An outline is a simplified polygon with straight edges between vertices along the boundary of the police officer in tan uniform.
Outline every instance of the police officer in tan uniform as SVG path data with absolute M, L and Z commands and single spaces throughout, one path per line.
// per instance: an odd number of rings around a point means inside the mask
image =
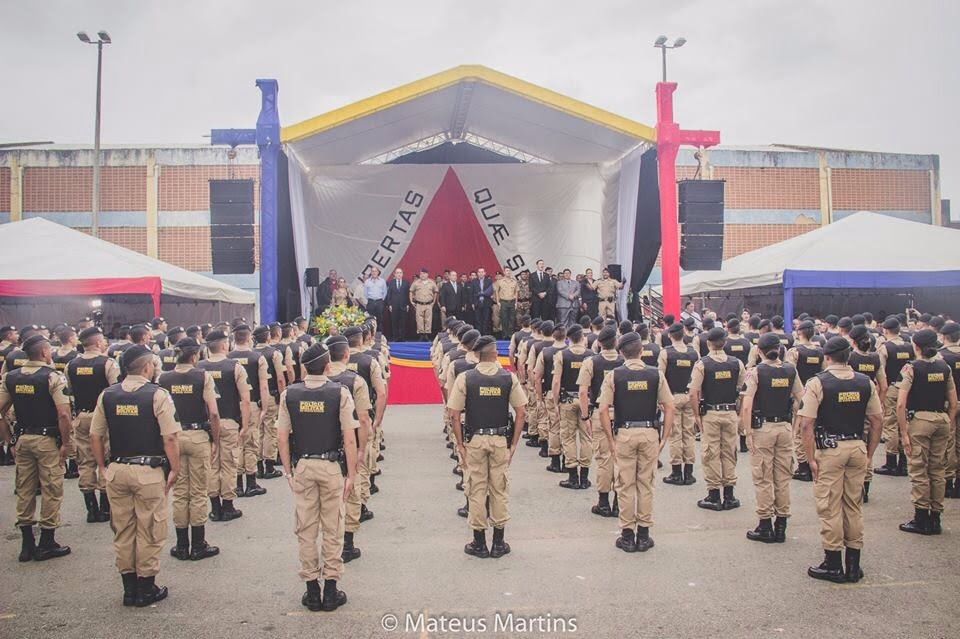
M 513 275 L 512 270 L 509 266 L 504 266 L 503 276 L 494 283 L 493 291 L 495 305 L 499 306 L 499 320 L 501 332 L 504 337 L 511 336 L 516 326 L 516 309 L 519 284 L 517 280 Z
M 123 585 L 123 606 L 146 607 L 167 597 L 168 588 L 155 585 L 155 578 L 159 571 L 159 558 L 167 533 L 168 522 L 167 495 L 177 480 L 180 457 L 178 436 L 181 429 L 175 418 L 175 408 L 168 392 L 149 381 L 155 376 L 155 357 L 148 347 L 137 344 L 123 352 L 127 375 L 122 383 L 112 385 L 101 394 L 91 422 L 91 443 L 99 471 L 105 478 L 111 505 L 111 527 L 114 533 L 114 550 Z M 104 440 L 109 436 L 111 457 L 105 457 Z
M 246 372 L 250 393 L 249 412 L 246 420 L 247 428 L 240 436 L 236 483 L 236 497 L 251 497 L 265 494 L 267 489 L 257 484 L 258 459 L 260 451 L 262 407 L 263 398 L 269 396 L 269 386 L 268 381 L 269 371 L 267 359 L 263 353 L 252 348 L 250 327 L 245 324 L 238 324 L 233 331 L 235 345 L 233 350 L 228 353 L 227 357 L 239 362 Z M 246 479 L 246 491 L 244 487 L 244 475 Z
M 960 442 L 960 420 L 955 418 L 949 430 L 948 435 L 945 498 L 960 498 L 960 472 L 958 472 L 958 466 Z M 960 386 L 960 324 L 953 322 L 946 322 L 940 332 L 945 346 L 940 350 L 940 354 L 951 368 L 954 379 L 955 386 Z
M 420 341 L 429 341 L 432 331 L 432 324 L 433 308 L 437 301 L 439 290 L 435 281 L 429 277 L 427 269 L 421 268 L 418 279 L 414 280 L 410 285 L 409 292 L 410 302 L 414 309 L 415 313 L 418 337 Z
M 658 359 L 658 368 L 664 375 L 674 399 L 674 423 L 671 429 L 670 454 L 671 474 L 663 478 L 664 483 L 675 485 L 691 485 L 697 481 L 692 472 L 695 461 L 695 434 L 694 430 L 696 406 L 691 403 L 688 388 L 693 369 L 699 359 L 696 348 L 684 342 L 684 330 L 681 323 L 673 323 L 667 331 L 671 344 L 661 350 Z
M 867 376 L 853 371 L 848 365 L 850 345 L 845 337 L 832 337 L 823 349 L 826 360 L 826 368 L 807 382 L 799 411 L 806 454 L 814 480 L 814 497 L 820 524 L 820 535 L 825 554 L 824 561 L 818 566 L 808 568 L 808 576 L 837 583 L 858 581 L 864 577 L 859 564 L 863 542 L 862 485 L 867 464 L 879 442 L 882 410 L 874 385 Z M 865 443 L 863 424 L 868 418 L 870 422 L 868 439 Z M 846 571 L 840 556 L 846 547 Z
M 824 359 L 821 346 L 812 341 L 815 328 L 811 320 L 803 320 L 798 326 L 796 343 L 786 353 L 784 360 L 795 368 L 801 385 L 805 385 L 808 380 L 823 369 Z M 803 446 L 801 432 L 799 426 L 799 421 L 795 418 L 794 429 L 794 446 L 798 464 L 792 478 L 802 481 L 813 481 Z
M 473 348 L 479 359 L 477 366 L 457 377 L 447 405 L 452 414 L 452 424 L 459 453 L 466 462 L 469 479 L 464 483 L 469 499 L 468 524 L 474 535 L 473 541 L 465 546 L 464 553 L 480 558 L 498 558 L 510 552 L 510 546 L 504 540 L 504 527 L 509 519 L 508 502 L 508 468 L 516 450 L 521 431 L 511 424 L 509 411 L 513 409 L 515 417 L 514 424 L 523 422 L 527 398 L 515 374 L 505 370 L 499 365 L 495 338 L 488 335 L 478 338 Z M 489 551 L 486 544 L 486 530 L 489 521 L 493 528 L 493 539 Z M 463 428 L 460 420 L 461 412 L 465 412 Z M 485 505 L 489 495 L 489 517 Z
M 344 504 L 353 489 L 357 470 L 357 440 L 355 432 L 359 425 L 354 416 L 355 406 L 352 394 L 342 385 L 329 379 L 330 353 L 323 343 L 315 343 L 302 354 L 301 363 L 306 369 L 305 381 L 290 386 L 281 396 L 278 424 L 280 455 L 284 470 L 294 496 L 301 579 L 306 583 L 306 590 L 300 602 L 311 611 L 332 611 L 347 602 L 346 594 L 336 587 L 343 570 Z M 320 553 L 317 547 L 317 537 L 322 536 Z M 321 575 L 324 580 L 322 595 L 319 581 Z
M 608 496 L 613 487 L 615 467 L 613 452 L 600 421 L 599 400 L 603 380 L 616 368 L 622 365 L 624 360 L 615 349 L 617 336 L 616 329 L 608 325 L 600 330 L 596 342 L 599 346 L 600 352 L 589 357 L 582 362 L 577 381 L 579 388 L 579 418 L 588 417 L 592 430 L 593 452 L 597 463 L 596 482 L 598 493 L 598 503 L 591 508 L 591 513 L 604 517 L 619 516 L 619 505 L 614 491 L 614 501 L 612 507 Z
M 539 427 L 541 443 L 545 432 L 547 436 L 547 451 L 552 463 L 546 467 L 547 471 L 559 473 L 565 472 L 561 463 L 562 448 L 560 434 L 560 423 L 559 408 L 555 399 L 550 391 L 553 374 L 554 354 L 566 347 L 565 337 L 566 331 L 563 325 L 547 321 L 540 326 L 545 338 L 553 340 L 547 345 L 542 347 L 537 355 L 532 368 L 532 373 L 534 388 L 540 400 L 542 418 Z
M 286 386 L 286 367 L 282 351 L 269 343 L 272 336 L 272 328 L 262 325 L 255 328 L 253 333 L 255 344 L 253 350 L 260 353 L 267 359 L 268 369 L 268 392 L 266 396 L 261 396 L 261 419 L 260 438 L 258 454 L 258 477 L 268 479 L 280 477 L 281 473 L 275 467 L 277 451 L 277 433 L 276 424 L 279 397 Z
M 850 353 L 848 363 L 854 371 L 866 375 L 875 384 L 879 398 L 883 398 L 886 394 L 887 384 L 884 367 L 880 365 L 880 358 L 877 352 L 871 352 L 873 337 L 865 325 L 855 325 L 848 334 L 847 338 L 852 344 L 853 348 Z M 872 465 L 868 462 L 863 487 L 863 504 L 869 503 L 869 494 L 873 471 Z M 869 421 L 864 425 L 865 433 L 869 430 Z
M 597 293 L 599 299 L 598 308 L 599 315 L 604 318 L 616 316 L 616 298 L 618 290 L 623 284 L 611 278 L 608 270 L 603 268 L 602 278 L 596 282 L 594 287 Z
M 893 476 L 907 476 L 907 457 L 902 449 L 896 411 L 902 368 L 914 358 L 913 346 L 901 337 L 901 323 L 894 315 L 886 319 L 882 325 L 884 341 L 877 349 L 881 365 L 884 369 L 888 385 L 886 394 L 883 400 L 883 436 L 885 447 L 886 463 L 874 470 L 874 474 Z
M 547 433 L 540 431 L 540 419 L 538 399 L 532 385 L 532 377 L 528 375 L 528 357 L 532 352 L 531 348 L 534 343 L 543 342 L 543 336 L 540 330 L 542 323 L 541 318 L 532 318 L 530 322 L 530 333 L 520 341 L 516 350 L 516 362 L 514 368 L 528 396 L 528 403 L 525 418 L 527 425 L 527 438 L 526 447 L 540 448 L 546 457 Z
M 553 356 L 553 374 L 551 382 L 551 394 L 559 412 L 560 436 L 568 478 L 559 483 L 560 487 L 572 489 L 587 489 L 592 485 L 588 479 L 593 450 L 593 435 L 588 414 L 581 411 L 578 380 L 581 367 L 584 361 L 591 356 L 584 343 L 582 326 L 575 324 L 566 330 L 566 336 L 570 343 L 567 348 L 557 351 Z
M 9 445 L 11 434 L 5 416 L 12 406 L 16 413 L 18 435 L 15 448 L 16 478 L 15 486 L 17 519 L 16 526 L 21 530 L 22 544 L 19 561 L 41 561 L 70 554 L 69 546 L 60 546 L 55 540 L 55 531 L 60 525 L 60 510 L 63 494 L 64 464 L 69 451 L 72 425 L 70 399 L 65 393 L 65 380 L 53 368 L 51 343 L 40 334 L 33 334 L 22 343 L 22 350 L 27 360 L 21 367 L 6 372 L 0 385 L 0 438 Z M 41 495 L 39 526 L 41 530 L 39 545 L 35 541 L 33 526 L 36 522 L 36 496 L 38 487 Z

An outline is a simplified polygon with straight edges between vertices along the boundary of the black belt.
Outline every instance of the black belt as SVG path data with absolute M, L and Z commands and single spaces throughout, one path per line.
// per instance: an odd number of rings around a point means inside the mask
M 617 429 L 648 428 L 658 428 L 659 424 L 655 421 L 647 420 L 645 421 L 626 421 L 617 423 Z
M 40 428 L 28 428 L 21 431 L 20 435 L 36 435 L 54 437 L 60 437 L 60 432 L 58 427 L 42 427 Z
M 502 427 L 500 428 L 488 428 L 470 429 L 469 431 L 472 436 L 477 435 L 507 436 L 511 429 L 508 427 Z
M 863 440 L 863 433 L 859 434 L 843 434 L 829 435 L 838 441 L 857 440 Z
M 790 415 L 784 415 L 782 416 L 767 417 L 763 416 L 757 416 L 757 420 L 758 419 L 765 423 L 785 422 L 790 423 L 792 420 Z
M 338 451 L 330 451 L 319 454 L 302 454 L 298 456 L 298 459 L 313 459 L 333 461 L 339 461 L 342 451 L 336 450 Z
M 111 463 L 118 463 L 132 465 L 138 465 L 149 466 L 153 468 L 159 467 L 167 464 L 167 458 L 164 456 L 135 456 L 133 457 L 115 457 L 110 459 Z
M 434 303 L 432 302 L 415 302 L 415 304 L 420 305 L 431 305 Z
M 615 297 L 605 297 L 600 299 L 603 301 L 610 303 L 615 301 Z
M 705 404 L 706 410 L 725 411 L 735 411 L 737 408 L 735 402 L 730 404 Z
M 210 422 L 203 422 L 201 423 L 181 423 L 182 430 L 210 430 Z

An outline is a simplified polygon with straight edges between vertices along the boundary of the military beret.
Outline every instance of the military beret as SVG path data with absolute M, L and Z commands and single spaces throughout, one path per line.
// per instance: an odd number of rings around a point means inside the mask
M 159 317 L 155 317 L 151 320 L 150 324 L 153 328 L 157 328 L 161 324 L 165 322 L 165 318 L 158 316 Z
M 273 329 L 282 327 L 281 326 L 281 325 L 278 321 L 275 321 L 268 323 L 269 328 Z
M 866 311 L 862 313 L 867 323 L 868 322 L 872 322 L 874 318 L 873 314 L 869 312 Z
M 810 320 L 805 320 L 800 322 L 798 326 L 798 330 L 806 330 L 814 328 L 814 323 Z
M 808 313 L 804 312 L 805 313 L 801 313 L 798 317 L 799 320 L 802 321 L 809 318 L 810 316 Z
M 718 342 L 723 340 L 726 338 L 727 334 L 725 330 L 719 327 L 715 327 L 708 332 L 706 337 L 707 341 L 712 342 Z
M 15 326 L 2 326 L 4 327 L 0 327 L 0 334 L 2 334 L 10 332 L 16 332 L 17 330 Z
M 244 331 L 249 331 L 251 330 L 249 326 L 245 323 L 240 323 L 233 326 L 233 332 Z
M 616 337 L 616 330 L 611 326 L 605 326 L 599 331 L 597 339 L 602 342 L 607 342 L 612 339 Z
M 673 334 L 682 333 L 684 329 L 682 324 L 678 323 L 672 323 L 667 330 L 668 334 Z
M 488 347 L 496 344 L 496 338 L 490 335 L 483 335 L 478 338 L 473 345 L 472 351 L 479 352 Z
M 771 324 L 776 328 L 783 328 L 784 324 L 784 318 L 779 315 L 774 315 L 770 320 Z
M 861 324 L 862 325 L 856 325 L 851 329 L 848 336 L 856 342 L 860 341 L 869 335 L 869 330 L 866 326 Z
M 933 316 L 929 313 L 924 313 L 919 316 L 919 321 L 925 323 L 929 323 Z
M 36 334 L 29 337 L 23 342 L 22 346 L 22 350 L 26 351 L 31 348 L 40 343 L 45 342 L 49 343 L 49 340 L 42 335 Z
M 839 319 L 837 315 L 831 314 L 830 314 L 823 318 L 825 322 L 831 325 L 836 325 Z
M 201 330 L 204 331 L 209 331 L 212 327 L 213 329 L 213 324 L 211 323 L 205 323 L 200 325 Z
M 253 335 L 258 337 L 269 334 L 270 330 L 269 326 L 265 325 L 259 325 L 253 330 Z M 188 328 L 188 333 L 190 330 Z M 199 330 L 199 327 L 196 328 Z
M 566 331 L 566 336 L 571 339 L 579 339 L 583 334 L 583 328 L 578 324 L 574 324 L 569 327 Z
M 227 339 L 227 335 L 224 331 L 220 330 L 211 330 L 206 336 L 206 342 L 210 343 Z
M 928 324 L 932 328 L 938 330 L 943 327 L 946 321 L 943 317 L 939 316 L 933 316 Z
M 761 319 L 758 325 L 758 329 L 759 328 L 769 327 L 771 324 L 770 325 L 770 320 L 766 319 Z
M 183 326 L 177 326 L 172 328 L 166 332 L 166 336 L 171 338 L 180 333 L 185 333 L 186 331 Z
M 831 355 L 847 351 L 850 347 L 849 341 L 843 337 L 837 336 L 829 339 L 823 349 L 824 355 Z
M 926 328 L 915 333 L 912 338 L 912 342 L 917 346 L 921 348 L 937 347 L 941 346 L 938 340 L 936 331 L 932 329 Z
M 359 326 L 347 326 L 341 333 L 345 338 L 349 338 L 353 336 L 362 334 L 362 328 Z
M 189 337 L 186 337 L 179 339 L 175 346 L 176 349 L 182 350 L 199 349 L 200 345 L 195 338 Z
M 851 318 L 847 316 L 843 316 L 837 323 L 837 327 L 848 329 L 854 325 Z
M 531 320 L 531 327 L 538 330 L 542 326 L 543 320 L 539 318 L 535 318 Z
M 542 322 L 540 329 L 542 333 L 547 334 L 552 334 L 555 328 L 554 321 L 546 320 Z
M 621 350 L 627 346 L 635 342 L 639 342 L 641 339 L 639 334 L 631 331 L 632 332 L 628 332 L 621 336 L 617 346 L 618 350 Z
M 460 340 L 463 345 L 467 347 L 471 347 L 481 336 L 480 332 L 475 329 L 470 329 L 461 336 Z
M 293 323 L 294 322 L 298 324 L 301 322 L 305 322 L 306 318 L 302 316 L 298 316 L 293 319 Z
M 765 333 L 759 337 L 757 344 L 758 349 L 763 352 L 765 352 L 780 346 L 780 341 L 778 336 L 773 333 Z
M 288 329 L 293 327 L 295 325 L 291 322 L 284 322 L 279 326 L 283 329 Z M 208 325 L 203 325 L 206 326 L 210 326 Z
M 669 326 L 673 324 L 676 317 L 672 314 L 665 314 L 663 317 L 664 324 Z
M 960 334 L 960 323 L 954 322 L 946 322 L 939 332 L 943 335 L 955 335 Z
M 301 363 L 306 364 L 310 363 L 328 354 L 328 349 L 323 343 L 318 341 L 309 347 L 301 356 Z
M 189 335 L 194 335 L 202 332 L 201 326 L 197 325 L 192 325 L 186 328 L 186 333 Z M 262 327 L 257 327 L 257 331 L 253 334 L 257 334 L 257 332 Z
M 31 332 L 39 331 L 41 327 L 32 323 L 31 325 L 27 325 L 21 328 L 19 332 L 21 337 L 19 338 L 24 339 L 25 334 Z
M 900 321 L 894 316 L 889 317 L 883 322 L 882 327 L 888 330 L 898 330 L 900 327 Z
M 727 326 L 728 330 L 739 329 L 740 325 L 740 320 L 736 318 L 732 318 L 727 321 Z
M 136 344 L 123 351 L 122 358 L 125 366 L 129 367 L 132 364 L 143 357 L 153 355 L 153 352 L 145 346 L 138 344 Z
M 456 335 L 458 339 L 462 339 L 462 336 L 469 331 L 473 329 L 472 325 L 464 323 L 457 330 Z
M 903 313 L 898 313 L 897 315 L 896 313 L 896 318 L 900 321 L 901 325 L 907 323 L 907 315 Z
M 328 337 L 324 340 L 324 344 L 329 348 L 331 346 L 335 344 L 348 344 L 348 339 L 343 335 L 333 335 Z
M 365 335 L 368 335 L 373 332 L 373 328 L 371 324 L 364 322 L 364 323 L 360 325 L 361 332 Z
M 103 334 L 102 329 L 96 326 L 92 326 L 87 328 L 80 332 L 78 337 L 81 341 L 85 341 L 89 338 L 99 334 Z
M 604 320 L 602 317 L 598 315 L 591 320 L 591 325 L 597 327 L 601 326 L 604 324 Z
M 448 329 L 449 328 L 456 324 L 459 320 L 454 316 L 450 316 L 446 318 L 445 325 Z
M 854 326 L 858 325 L 862 325 L 866 323 L 866 318 L 861 314 L 856 314 L 851 317 L 851 321 Z
M 688 328 L 691 328 L 695 326 L 696 322 L 694 318 L 692 317 L 688 317 L 683 320 L 683 325 Z

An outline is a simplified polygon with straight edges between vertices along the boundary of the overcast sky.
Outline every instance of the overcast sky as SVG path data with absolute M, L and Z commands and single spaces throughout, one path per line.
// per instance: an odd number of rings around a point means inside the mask
M 658 34 L 687 37 L 688 44 L 668 57 L 670 79 L 679 82 L 676 117 L 687 128 L 720 128 L 724 144 L 783 143 L 941 155 L 943 197 L 960 201 L 960 126 L 957 119 L 960 1 L 880 0 L 575 1 L 471 0 L 384 2 L 197 1 L 128 2 L 119 0 L 53 1 L 0 0 L 0 45 L 5 73 L 0 141 L 51 140 L 61 144 L 92 142 L 96 52 L 76 39 L 76 31 L 107 29 L 115 41 L 104 54 L 103 143 L 202 142 L 211 127 L 253 127 L 260 104 L 255 77 L 279 79 L 281 121 L 287 125 L 392 87 L 459 64 L 480 63 L 651 125 L 655 119 L 653 88 L 660 75 L 660 56 L 651 44 Z

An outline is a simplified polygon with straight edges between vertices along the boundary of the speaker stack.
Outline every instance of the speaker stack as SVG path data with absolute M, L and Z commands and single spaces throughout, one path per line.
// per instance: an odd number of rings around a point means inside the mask
M 249 179 L 238 180 L 209 180 L 212 261 L 214 274 L 249 274 L 255 272 L 254 247 L 254 181 Z
M 698 270 L 720 270 L 723 256 L 724 212 L 724 180 L 683 180 L 678 183 L 679 209 L 679 220 L 681 227 L 680 265 L 682 269 L 689 271 Z

